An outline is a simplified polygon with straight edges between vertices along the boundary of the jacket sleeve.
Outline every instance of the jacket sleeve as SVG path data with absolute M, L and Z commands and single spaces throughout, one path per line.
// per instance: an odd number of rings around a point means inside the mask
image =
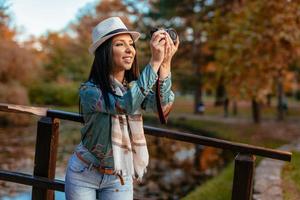
M 135 112 L 141 108 L 141 105 L 145 98 L 150 92 L 158 77 L 157 73 L 154 72 L 150 64 L 148 64 L 144 69 L 141 74 L 138 80 L 130 82 L 128 89 L 123 96 L 119 96 L 109 93 L 109 99 L 111 107 L 106 105 L 101 91 L 99 88 L 92 84 L 82 86 L 79 93 L 80 97 L 80 103 L 82 108 L 83 114 L 87 114 L 96 112 L 100 112 L 112 114 L 135 114 Z
M 172 90 L 171 89 L 172 84 L 171 81 L 171 75 L 169 75 L 163 80 L 159 80 L 160 82 L 160 96 L 163 113 L 164 113 L 165 117 L 167 117 L 168 113 L 169 113 L 175 99 L 175 96 Z M 148 112 L 151 111 L 157 112 L 156 96 L 155 92 L 151 91 L 150 91 L 144 100 L 142 104 L 142 109 L 143 109 Z

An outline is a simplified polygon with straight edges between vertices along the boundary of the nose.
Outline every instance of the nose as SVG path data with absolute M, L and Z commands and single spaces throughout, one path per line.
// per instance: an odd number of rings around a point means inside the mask
M 127 45 L 126 49 L 125 50 L 127 53 L 131 53 L 131 49 L 130 46 Z
M 133 53 L 135 51 L 134 47 L 128 44 L 127 46 L 126 44 L 126 47 L 125 52 L 128 53 Z

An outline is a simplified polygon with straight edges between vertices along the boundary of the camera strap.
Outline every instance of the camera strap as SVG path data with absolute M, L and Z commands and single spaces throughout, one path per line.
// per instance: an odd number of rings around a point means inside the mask
M 159 78 L 158 79 L 156 82 L 156 97 L 157 109 L 161 125 L 162 124 L 166 124 L 167 122 L 166 118 L 165 118 L 162 108 L 160 94 L 160 82 Z M 158 71 L 158 78 L 159 76 L 160 72 L 160 70 Z

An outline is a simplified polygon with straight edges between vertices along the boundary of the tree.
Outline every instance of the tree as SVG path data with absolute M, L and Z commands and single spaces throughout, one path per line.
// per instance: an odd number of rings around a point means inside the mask
M 68 82 L 77 81 L 81 80 L 84 73 L 83 67 L 79 66 L 80 62 L 79 61 L 81 57 L 77 57 L 79 53 L 75 42 L 73 38 L 66 34 L 57 33 L 53 32 L 48 32 L 47 36 L 42 36 L 39 40 L 43 50 L 42 53 L 44 54 L 45 58 L 43 62 L 45 72 L 44 76 L 44 80 L 49 81 L 62 82 Z
M 9 28 L 10 18 L 9 13 L 8 15 L 8 10 L 9 6 L 8 6 L 6 1 L 5 0 L 1 0 L 3 1 L 0 1 L 0 38 L 4 38 L 10 40 L 12 40 L 15 35 L 15 31 Z
M 178 32 L 181 38 L 181 42 L 178 54 L 175 58 L 176 62 L 173 66 L 173 77 L 175 81 L 180 83 L 182 89 L 188 89 L 195 92 L 195 103 L 194 109 L 195 113 L 202 113 L 201 106 L 203 103 L 202 94 L 203 96 L 203 87 L 205 67 L 204 67 L 208 61 L 209 57 L 203 50 L 205 48 L 206 38 L 206 33 L 203 24 L 210 19 L 209 14 L 210 11 L 213 7 L 212 1 L 208 1 L 204 0 L 200 1 L 195 0 L 173 1 L 164 0 L 160 1 L 151 1 L 150 6 L 150 11 L 148 16 L 156 21 L 159 25 L 168 26 L 173 26 Z
M 8 7 L 5 1 L 1 1 L 0 6 L 0 52 L 1 50 L 0 59 L 0 100 L 1 102 L 17 104 L 29 104 L 29 100 L 27 92 L 27 88 L 33 81 L 35 77 L 37 69 L 37 64 L 33 54 L 28 48 L 22 47 L 13 40 L 17 32 L 12 28 L 10 28 L 10 17 L 8 13 Z M 23 124 L 28 122 L 28 118 L 23 116 L 16 119 L 12 116 L 8 114 L 1 114 L 0 119 L 0 123 L 8 123 Z
M 299 14 L 297 10 L 299 3 L 298 1 L 273 1 L 258 0 L 254 1 L 245 1 L 241 7 L 233 12 L 229 13 L 224 16 L 216 15 L 214 21 L 215 25 L 221 21 L 228 23 L 224 26 L 228 31 L 215 41 L 215 57 L 219 67 L 218 69 L 220 74 L 225 77 L 225 82 L 226 88 L 231 96 L 242 98 L 251 99 L 253 103 L 253 114 L 255 122 L 259 122 L 259 105 L 264 101 L 266 96 L 271 90 L 274 84 L 274 80 L 280 81 L 279 77 L 282 77 L 290 62 L 296 55 L 295 51 L 299 44 Z
M 92 28 L 105 18 L 112 16 L 119 16 L 130 28 L 130 23 L 127 8 L 121 1 L 113 0 L 108 1 L 101 1 L 94 7 L 87 7 L 80 12 L 77 17 L 76 22 L 69 26 L 69 32 L 62 33 L 56 32 L 50 32 L 44 37 L 39 38 L 42 45 L 43 52 L 45 53 L 46 57 L 44 64 L 46 72 L 45 78 L 50 81 L 69 82 L 79 82 L 84 81 L 87 79 L 93 56 L 89 54 L 88 49 L 92 42 L 91 34 L 92 32 Z

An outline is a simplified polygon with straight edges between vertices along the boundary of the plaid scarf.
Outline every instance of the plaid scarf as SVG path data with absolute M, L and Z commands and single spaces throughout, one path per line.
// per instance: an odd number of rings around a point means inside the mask
M 114 168 L 116 173 L 122 175 L 131 175 L 135 178 L 135 173 L 138 177 L 138 180 L 141 180 L 143 175 L 146 171 L 147 166 L 149 161 L 149 157 L 147 148 L 146 141 L 144 134 L 142 116 L 139 110 L 132 115 L 117 114 L 111 116 L 112 122 L 111 128 L 112 132 L 112 144 L 114 163 Z M 112 79 L 113 87 L 116 95 L 121 96 L 126 92 L 127 88 L 118 81 L 116 79 Z M 118 109 L 118 105 L 116 105 L 116 109 Z

